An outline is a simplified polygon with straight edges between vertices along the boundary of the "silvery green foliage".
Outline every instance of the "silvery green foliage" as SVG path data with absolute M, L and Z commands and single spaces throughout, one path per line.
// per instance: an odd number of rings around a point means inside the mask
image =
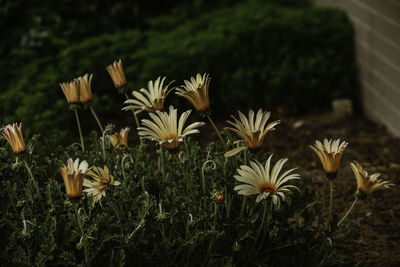
M 78 208 L 88 245 L 89 258 L 93 266 L 154 266 L 245 265 L 271 265 L 276 266 L 289 265 L 310 266 L 322 264 L 340 264 L 340 257 L 336 256 L 334 242 L 325 230 L 320 203 L 315 202 L 315 192 L 309 188 L 310 180 L 304 179 L 296 184 L 301 190 L 290 193 L 280 207 L 272 210 L 271 219 L 263 228 L 259 239 L 255 240 L 263 212 L 263 202 L 256 204 L 255 197 L 248 197 L 241 218 L 240 216 L 243 200 L 233 189 L 237 183 L 233 178 L 237 168 L 243 163 L 243 157 L 239 154 L 228 159 L 224 158 L 221 145 L 210 143 L 205 149 L 187 139 L 175 155 L 165 151 L 157 152 L 153 145 L 142 145 L 121 150 L 115 149 L 106 142 L 106 160 L 104 160 L 98 136 L 93 133 L 86 141 L 87 149 L 84 153 L 75 145 L 64 147 L 58 145 L 51 140 L 44 140 L 38 135 L 30 139 L 26 156 L 40 187 L 43 199 L 39 199 L 25 171 L 4 141 L 0 142 L 0 172 L 2 189 L 0 193 L 1 219 L 0 223 L 1 247 L 0 257 L 3 266 L 52 266 L 57 265 L 68 266 L 85 265 L 83 242 L 74 207 Z M 101 207 L 98 203 L 93 208 L 90 199 L 85 195 L 79 200 L 73 201 L 66 198 L 64 184 L 57 168 L 70 157 L 84 159 L 92 166 L 107 166 L 114 177 L 122 185 L 108 188 Z M 265 161 L 269 154 L 248 155 L 248 160 L 255 159 Z M 190 179 L 190 188 L 177 162 L 178 157 Z M 225 197 L 222 203 L 214 202 L 217 194 L 221 194 Z M 216 163 L 203 166 L 205 162 L 210 160 Z

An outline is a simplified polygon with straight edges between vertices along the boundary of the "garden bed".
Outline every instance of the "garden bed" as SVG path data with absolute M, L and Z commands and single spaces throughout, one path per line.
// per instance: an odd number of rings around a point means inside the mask
M 242 197 L 233 192 L 235 171 L 243 162 L 243 156 L 239 155 L 224 160 L 222 147 L 209 143 L 218 139 L 210 124 L 201 127 L 201 132 L 183 145 L 178 155 L 165 152 L 166 183 L 160 183 L 162 163 L 154 144 L 138 148 L 138 138 L 135 130 L 131 130 L 129 148 L 125 151 L 115 150 L 108 144 L 103 154 L 95 132 L 87 137 L 88 151 L 83 153 L 76 145 L 65 147 L 43 146 L 41 137 L 32 137 L 28 144 L 31 165 L 42 191 L 46 193 L 47 203 L 42 204 L 31 183 L 25 189 L 26 175 L 21 164 L 11 163 L 15 160 L 7 156 L 9 148 L 1 148 L 3 160 L 0 170 L 4 175 L 7 194 L 2 194 L 4 215 L 2 227 L 3 238 L 10 238 L 9 246 L 3 243 L 2 258 L 9 263 L 28 265 L 34 262 L 52 264 L 66 260 L 70 264 L 83 261 L 82 243 L 75 218 L 82 216 L 92 249 L 88 260 L 94 263 L 106 261 L 112 264 L 120 263 L 157 264 L 164 261 L 202 263 L 203 257 L 191 257 L 192 248 L 196 248 L 196 255 L 208 255 L 206 261 L 213 264 L 222 263 L 246 264 L 250 266 L 274 262 L 280 265 L 291 266 L 300 260 L 299 265 L 328 264 L 339 264 L 344 261 L 334 252 L 338 250 L 347 265 L 378 266 L 397 266 L 400 262 L 396 249 L 400 245 L 399 216 L 400 204 L 396 186 L 387 190 L 375 192 L 364 200 L 358 201 L 353 211 L 337 232 L 331 234 L 329 230 L 319 229 L 319 225 L 326 225 L 329 196 L 329 185 L 318 158 L 309 146 L 317 140 L 328 138 L 345 140 L 350 144 L 344 153 L 338 175 L 334 183 L 333 221 L 340 219 L 352 203 L 356 189 L 356 181 L 349 164 L 353 160 L 359 161 L 369 173 L 383 173 L 382 178 L 399 185 L 400 169 L 400 139 L 393 137 L 382 127 L 360 116 L 339 119 L 328 113 L 311 115 L 295 116 L 274 111 L 270 121 L 282 120 L 275 131 L 268 133 L 261 150 L 256 155 L 263 163 L 269 152 L 274 153 L 274 161 L 280 158 L 289 158 L 286 168 L 298 167 L 297 171 L 305 181 L 311 178 L 316 194 L 315 198 L 307 192 L 307 181 L 302 187 L 302 193 L 293 192 L 281 209 L 276 208 L 273 219 L 282 238 L 273 235 L 274 229 L 269 229 L 270 238 L 274 243 L 267 242 L 262 246 L 265 233 L 256 252 L 246 246 L 250 244 L 256 245 L 255 230 L 260 225 L 262 207 L 255 205 L 255 196 L 249 197 L 247 212 L 254 215 L 245 218 L 239 217 L 240 205 Z M 98 166 L 108 165 L 120 187 L 108 189 L 102 205 L 91 206 L 90 196 L 85 195 L 79 203 L 66 200 L 61 178 L 57 170 L 70 156 L 83 158 Z M 188 189 L 176 161 L 180 161 L 181 152 L 188 172 L 196 184 L 195 200 L 204 203 L 204 212 L 193 216 L 196 220 L 188 222 L 185 235 L 181 236 L 187 212 L 198 212 L 184 192 Z M 218 169 L 206 168 L 207 193 L 202 194 L 198 173 L 203 171 L 202 166 L 211 151 Z M 118 128 L 128 126 L 134 128 L 134 120 L 127 112 L 125 117 L 114 122 Z M 227 198 L 226 203 L 209 205 L 210 195 L 220 192 Z M 121 172 L 119 163 L 124 152 L 132 157 L 132 166 L 122 164 L 126 170 Z M 164 225 L 169 236 L 163 236 L 163 242 L 159 243 L 158 225 Z M 71 206 L 80 206 L 89 213 L 73 215 Z M 217 120 L 217 128 L 227 127 L 225 115 Z M 324 207 L 313 207 L 311 213 L 304 211 L 319 201 Z M 233 203 L 232 213 L 229 217 L 228 202 Z M 56 158 L 46 156 L 50 147 Z M 26 255 L 25 243 L 34 253 Z M 214 250 L 209 247 L 210 237 L 215 243 Z M 322 222 L 315 224 L 321 219 L 317 210 L 323 210 Z M 304 218 L 305 228 L 299 218 L 300 214 Z M 164 186 L 171 183 L 173 191 Z M 216 214 L 210 216 L 213 206 Z M 333 242 L 334 248 L 329 248 L 329 242 Z M 253 261 L 248 259 L 252 256 L 258 256 Z M 310 256 L 323 251 L 323 255 Z M 216 217 L 217 205 L 221 205 Z M 166 212 L 162 212 L 161 201 Z M 198 140 L 201 148 L 195 144 Z M 169 258 L 179 252 L 175 258 Z
M 346 118 L 338 118 L 330 113 L 316 114 L 297 116 L 273 112 L 272 120 L 280 119 L 281 123 L 276 130 L 267 135 L 263 147 L 264 152 L 272 152 L 279 158 L 289 158 L 289 164 L 294 167 L 298 166 L 301 177 L 312 177 L 317 191 L 317 199 L 328 205 L 329 197 L 329 184 L 322 169 L 321 164 L 316 155 L 309 147 L 316 140 L 321 140 L 325 138 L 341 139 L 350 143 L 343 156 L 341 166 L 334 184 L 335 190 L 333 211 L 340 219 L 353 202 L 357 184 L 349 163 L 354 160 L 358 162 L 370 173 L 382 172 L 382 177 L 398 185 L 400 181 L 400 139 L 392 136 L 384 127 L 373 122 L 361 115 L 357 115 Z M 339 235 L 343 235 L 354 230 L 351 237 L 345 240 L 339 247 L 340 254 L 344 257 L 349 265 L 360 264 L 364 266 L 398 266 L 400 262 L 400 256 L 397 250 L 400 245 L 400 199 L 397 186 L 389 190 L 375 192 L 365 200 L 358 202 L 352 212 L 344 223 Z M 217 136 L 209 124 L 206 135 L 201 134 L 193 138 L 205 146 L 210 139 L 217 140 Z M 217 125 L 221 129 L 229 125 L 220 115 Z M 130 142 L 138 142 L 133 134 Z

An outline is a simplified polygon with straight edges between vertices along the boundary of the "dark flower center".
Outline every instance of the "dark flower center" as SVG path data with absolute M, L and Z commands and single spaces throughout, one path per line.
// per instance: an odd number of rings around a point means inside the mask
M 258 190 L 259 190 L 260 193 L 264 193 L 265 192 L 271 194 L 271 195 L 275 193 L 276 191 L 276 190 L 275 186 L 274 186 L 270 184 L 263 184 L 261 185 L 260 185 Z

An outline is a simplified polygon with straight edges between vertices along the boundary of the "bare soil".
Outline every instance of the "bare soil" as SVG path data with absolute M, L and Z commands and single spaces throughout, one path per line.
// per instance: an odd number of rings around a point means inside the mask
M 356 189 L 356 181 L 350 167 L 350 162 L 355 160 L 361 164 L 368 173 L 381 173 L 383 179 L 388 180 L 397 185 L 388 190 L 377 191 L 362 201 L 358 201 L 352 212 L 342 225 L 343 226 L 339 233 L 344 233 L 352 229 L 361 230 L 358 234 L 341 244 L 339 248 L 340 252 L 350 265 L 373 266 L 400 266 L 400 197 L 398 184 L 400 184 L 400 139 L 389 134 L 384 127 L 374 123 L 361 116 L 355 116 L 343 119 L 339 119 L 330 114 L 309 115 L 302 118 L 290 117 L 281 117 L 282 123 L 266 140 L 266 144 L 278 157 L 288 157 L 295 165 L 300 167 L 299 171 L 303 177 L 312 177 L 320 200 L 328 204 L 329 198 L 329 184 L 323 172 L 319 160 L 309 147 L 316 140 L 327 138 L 346 140 L 349 144 L 343 156 L 338 176 L 334 183 L 335 192 L 333 210 L 340 219 L 352 203 Z

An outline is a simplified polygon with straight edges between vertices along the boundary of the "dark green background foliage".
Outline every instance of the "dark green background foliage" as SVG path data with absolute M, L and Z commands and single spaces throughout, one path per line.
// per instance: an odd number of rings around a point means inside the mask
M 237 183 L 233 178 L 237 168 L 243 163 L 243 157 L 237 155 L 226 160 L 219 151 L 223 148 L 212 142 L 204 149 L 187 139 L 177 154 L 163 153 L 165 176 L 163 180 L 162 164 L 152 145 L 128 148 L 125 153 L 130 156 L 122 164 L 123 152 L 112 148 L 107 141 L 105 147 L 106 157 L 104 161 L 98 137 L 94 133 L 85 141 L 88 149 L 83 153 L 77 146 L 63 147 L 56 144 L 52 138 L 46 140 L 39 136 L 31 138 L 25 155 L 38 182 L 43 199 L 39 199 L 32 182 L 20 160 L 17 164 L 12 152 L 4 139 L 0 140 L 0 175 L 1 179 L 0 204 L 1 217 L 0 224 L 0 247 L 0 259 L 3 266 L 82 266 L 84 261 L 83 246 L 74 207 L 81 208 L 80 212 L 88 242 L 89 257 L 93 266 L 201 266 L 295 266 L 314 266 L 339 264 L 341 260 L 328 238 L 332 233 L 325 232 L 324 219 L 321 215 L 322 204 L 315 201 L 315 193 L 306 177 L 297 183 L 300 190 L 285 194 L 287 198 L 279 208 L 274 208 L 271 217 L 259 239 L 255 240 L 263 212 L 265 200 L 256 205 L 255 196 L 248 197 L 242 218 L 240 214 L 243 198 L 232 189 Z M 86 194 L 79 201 L 73 202 L 66 197 L 63 181 L 57 169 L 70 157 L 88 161 L 89 166 L 108 166 L 116 181 L 120 181 L 121 185 L 107 188 L 106 195 L 102 200 L 103 209 L 98 203 L 93 209 Z M 175 159 L 178 154 L 192 184 L 192 190 L 188 190 L 187 182 Z M 216 164 L 215 170 L 208 164 L 204 169 L 204 188 L 202 177 L 202 166 L 206 160 L 213 160 Z M 221 203 L 215 203 L 215 196 L 223 193 L 225 200 Z M 258 159 L 264 163 L 269 154 L 259 154 Z M 290 160 L 284 170 L 294 167 Z M 123 164 L 126 172 L 126 180 L 122 172 Z M 256 156 L 248 154 L 250 160 Z M 279 160 L 274 157 L 272 162 Z
M 104 67 L 122 57 L 131 90 L 146 87 L 148 80 L 154 80 L 159 76 L 166 76 L 169 81 L 176 80 L 175 85 L 182 85 L 184 80 L 198 73 L 210 73 L 212 78 L 210 90 L 212 108 L 214 112 L 226 113 L 239 108 L 260 107 L 268 109 L 279 106 L 302 111 L 329 106 L 331 98 L 348 97 L 355 99 L 357 95 L 356 72 L 353 43 L 353 28 L 343 12 L 336 10 L 311 6 L 308 1 L 232 1 L 196 1 L 185 3 L 177 0 L 167 6 L 161 5 L 153 12 L 154 1 L 125 1 L 111 6 L 107 1 L 64 1 L 44 4 L 33 1 L 8 1 L 1 9 L 3 30 L 9 38 L 1 41 L 2 56 L 1 63 L 1 112 L 5 117 L 4 122 L 22 121 L 26 133 L 38 132 L 55 133 L 62 137 L 69 131 L 64 125 L 74 123 L 72 114 L 67 112 L 67 105 L 58 83 L 89 73 L 94 73 L 92 87 L 95 97 L 94 106 L 103 115 L 112 114 L 121 116 L 122 99 L 117 93 Z M 166 102 L 176 104 L 179 100 L 172 93 Z M 20 19 L 14 24 L 16 13 Z M 85 114 L 82 121 L 86 124 Z

